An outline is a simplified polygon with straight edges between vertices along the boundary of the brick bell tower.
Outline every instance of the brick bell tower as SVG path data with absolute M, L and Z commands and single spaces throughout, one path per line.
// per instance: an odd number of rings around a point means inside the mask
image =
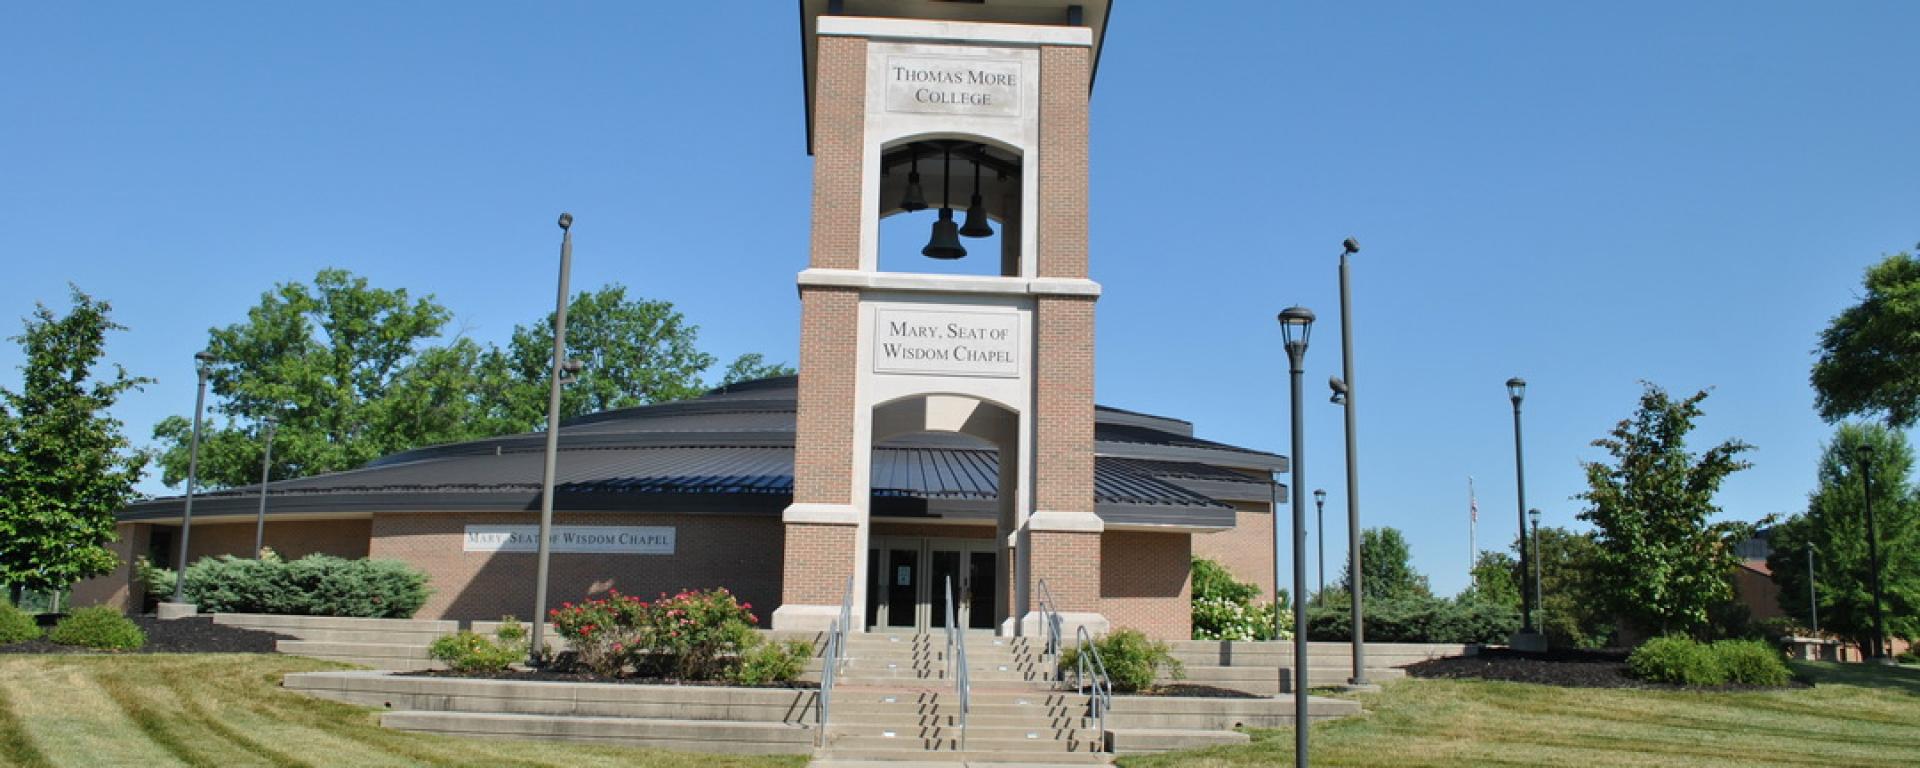
M 1088 278 L 1088 103 L 1109 3 L 1031 0 L 801 0 L 809 152 L 815 157 L 809 265 L 797 276 L 802 313 L 793 503 L 784 512 L 783 602 L 772 616 L 775 629 L 825 629 L 849 597 L 855 630 L 869 629 L 892 601 L 890 627 L 906 627 L 900 596 L 918 591 L 921 628 L 940 620 L 943 559 L 923 555 L 916 572 L 874 542 L 907 530 L 939 542 L 969 536 L 967 596 L 973 626 L 1008 634 L 1034 631 L 1041 602 L 1063 615 L 1069 637 L 1077 624 L 1103 632 L 1100 575 L 1102 521 L 1094 507 L 1094 306 L 1101 288 Z M 936 499 L 906 519 L 875 507 L 875 448 L 905 439 L 948 439 L 992 449 L 993 500 L 943 506 Z M 881 221 L 898 215 L 933 227 L 927 246 L 881 243 Z

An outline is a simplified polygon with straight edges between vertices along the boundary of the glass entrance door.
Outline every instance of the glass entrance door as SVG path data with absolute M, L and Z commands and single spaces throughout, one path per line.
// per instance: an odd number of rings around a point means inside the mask
M 874 629 L 922 631 L 941 630 L 947 626 L 947 588 L 950 579 L 954 597 L 955 623 L 966 629 L 996 630 L 1000 613 L 996 597 L 997 557 L 992 539 L 939 539 L 876 537 L 869 552 L 870 586 L 868 593 L 868 613 Z

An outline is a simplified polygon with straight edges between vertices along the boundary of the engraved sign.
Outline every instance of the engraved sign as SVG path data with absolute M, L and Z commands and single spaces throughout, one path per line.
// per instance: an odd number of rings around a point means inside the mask
M 873 360 L 875 373 L 932 374 L 1010 378 L 1020 375 L 1020 318 L 1015 311 L 930 310 L 882 307 L 875 312 Z
M 675 527 L 629 526 L 593 526 L 559 525 L 550 528 L 550 551 L 556 553 L 635 554 L 674 554 L 676 534 Z M 469 552 L 537 552 L 538 525 L 466 525 L 463 550 Z
M 886 107 L 887 111 L 988 116 L 1019 116 L 1022 82 L 1020 62 L 973 58 L 910 56 L 889 56 L 884 74 L 886 85 Z

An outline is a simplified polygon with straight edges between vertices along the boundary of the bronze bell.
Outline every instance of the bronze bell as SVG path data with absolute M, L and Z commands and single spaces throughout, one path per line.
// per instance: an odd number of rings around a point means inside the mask
M 960 235 L 973 238 L 981 238 L 991 236 L 993 231 L 990 225 L 980 190 L 980 163 L 976 161 L 974 165 L 974 187 L 964 224 L 959 231 Z
M 984 205 L 982 196 L 976 191 L 971 197 L 969 208 L 967 209 L 964 224 L 960 227 L 958 234 L 966 237 L 977 238 L 990 237 L 994 232 L 988 220 L 988 213 Z
M 930 241 L 921 252 L 925 256 L 938 259 L 959 259 L 965 257 L 967 252 L 958 237 L 959 233 L 953 218 L 953 210 L 948 207 L 942 207 L 939 211 L 939 216 L 933 226 Z
M 901 210 L 908 212 L 916 212 L 928 208 L 921 188 L 920 177 L 916 169 L 910 172 L 905 191 L 900 206 Z

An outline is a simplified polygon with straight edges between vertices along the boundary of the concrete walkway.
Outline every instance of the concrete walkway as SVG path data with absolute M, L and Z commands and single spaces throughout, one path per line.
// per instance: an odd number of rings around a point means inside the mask
M 1086 763 L 1068 764 L 1025 762 L 984 762 L 978 761 L 956 762 L 874 760 L 815 759 L 808 764 L 810 768 L 1009 768 L 1016 766 L 1023 768 L 1088 768 Z

